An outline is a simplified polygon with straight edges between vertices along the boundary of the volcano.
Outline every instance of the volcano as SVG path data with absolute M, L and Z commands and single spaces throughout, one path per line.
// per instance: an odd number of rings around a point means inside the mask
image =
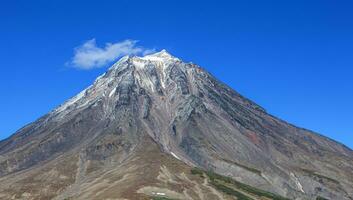
M 198 199 L 202 200 L 253 199 L 318 199 L 353 200 L 353 151 L 346 146 L 313 132 L 290 124 L 267 113 L 265 109 L 235 91 L 218 80 L 202 68 L 192 63 L 186 63 L 164 51 L 142 57 L 134 56 L 125 56 L 117 62 L 104 74 L 96 79 L 92 85 L 54 110 L 32 123 L 24 127 L 8 138 L 0 142 L 0 199 L 66 200 L 71 199 L 93 200 L 140 199 Z

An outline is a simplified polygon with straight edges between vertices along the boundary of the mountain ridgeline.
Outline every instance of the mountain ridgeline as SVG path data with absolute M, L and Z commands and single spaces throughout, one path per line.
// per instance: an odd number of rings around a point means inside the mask
M 123 57 L 89 87 L 48 114 L 21 129 L 7 139 L 0 142 L 0 199 L 100 199 L 235 199 L 320 199 L 353 200 L 353 151 L 343 145 L 323 136 L 292 125 L 269 114 L 261 107 L 224 84 L 200 67 L 191 63 L 186 63 L 164 51 L 142 57 L 132 56 Z

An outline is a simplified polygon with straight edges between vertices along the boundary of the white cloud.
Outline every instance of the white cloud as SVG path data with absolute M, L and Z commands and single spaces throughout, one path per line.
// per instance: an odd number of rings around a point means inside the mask
M 149 54 L 155 51 L 155 50 L 142 47 L 136 45 L 138 41 L 134 40 L 125 40 L 120 42 L 114 43 L 106 43 L 103 48 L 97 46 L 95 39 L 92 39 L 79 46 L 75 48 L 73 57 L 70 63 L 72 65 L 76 68 L 83 69 L 87 69 L 85 70 L 102 67 L 119 58 L 126 55 L 132 55 L 143 54 L 141 55 Z

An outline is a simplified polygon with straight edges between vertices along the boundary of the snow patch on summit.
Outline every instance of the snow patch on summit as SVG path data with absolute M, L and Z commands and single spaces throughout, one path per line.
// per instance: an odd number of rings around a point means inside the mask
M 162 50 L 162 51 L 152 54 L 144 56 L 145 57 L 138 57 L 139 59 L 147 61 L 156 62 L 161 62 L 163 63 L 171 61 L 180 61 L 179 59 L 175 57 L 170 54 L 165 50 Z

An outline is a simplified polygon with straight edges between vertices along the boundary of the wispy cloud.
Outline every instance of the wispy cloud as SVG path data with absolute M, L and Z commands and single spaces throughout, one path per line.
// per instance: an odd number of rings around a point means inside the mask
M 90 69 L 102 67 L 113 61 L 114 61 L 123 56 L 128 55 L 134 55 L 141 54 L 143 55 L 151 53 L 155 51 L 154 49 L 148 49 L 137 45 L 138 41 L 134 40 L 125 40 L 120 42 L 112 43 L 106 43 L 104 47 L 98 47 L 95 39 L 91 39 L 79 46 L 74 49 L 74 55 L 70 63 L 73 67 L 81 69 L 89 70 Z

